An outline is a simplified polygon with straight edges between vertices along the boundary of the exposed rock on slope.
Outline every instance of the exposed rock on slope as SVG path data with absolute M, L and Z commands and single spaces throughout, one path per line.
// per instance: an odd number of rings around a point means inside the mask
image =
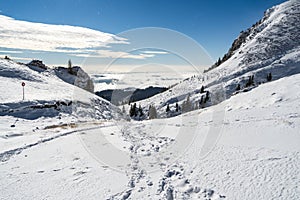
M 71 70 L 68 69 L 63 67 L 58 67 L 54 69 L 56 75 L 64 81 L 71 84 L 81 88 L 88 91 L 92 93 L 94 93 L 94 85 L 92 80 L 88 74 L 82 70 L 82 68 L 78 66 L 75 66 L 71 68 Z
M 94 85 L 92 80 L 89 75 L 85 72 L 84 72 L 82 68 L 78 66 L 73 67 L 69 69 L 64 67 L 57 67 L 53 69 L 55 73 L 59 78 L 68 83 L 88 91 L 92 93 L 94 93 Z M 38 72 L 42 72 L 47 71 L 45 70 L 51 71 L 51 69 L 45 65 L 42 61 L 38 60 L 33 60 L 27 64 L 25 65 L 27 66 L 31 69 Z

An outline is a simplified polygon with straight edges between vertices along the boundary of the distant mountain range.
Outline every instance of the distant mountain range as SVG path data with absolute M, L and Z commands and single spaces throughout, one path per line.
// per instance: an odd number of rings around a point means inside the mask
M 169 88 L 163 87 L 155 87 L 151 86 L 144 89 L 134 89 L 130 90 L 126 89 L 119 89 L 111 90 L 113 89 L 108 90 L 98 91 L 95 94 L 107 100 L 116 105 L 120 105 L 134 102 L 149 98 L 155 95 L 163 92 L 167 90 Z

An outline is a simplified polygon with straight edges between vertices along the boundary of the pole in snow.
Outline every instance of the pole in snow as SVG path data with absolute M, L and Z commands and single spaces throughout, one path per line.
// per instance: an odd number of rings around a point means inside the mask
M 25 83 L 26 82 L 22 82 L 22 84 L 21 84 L 23 88 L 23 101 L 25 98 L 24 91 Z

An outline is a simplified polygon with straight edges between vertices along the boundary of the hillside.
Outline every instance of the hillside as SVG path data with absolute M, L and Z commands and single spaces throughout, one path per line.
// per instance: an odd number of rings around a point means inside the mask
M 42 72 L 48 71 L 54 72 L 57 77 L 66 82 L 88 91 L 92 93 L 94 92 L 94 85 L 91 78 L 90 77 L 86 72 L 84 72 L 82 68 L 78 66 L 74 66 L 70 63 L 71 64 L 70 68 L 62 67 L 49 68 L 49 67 L 45 65 L 42 61 L 38 60 L 32 60 L 32 61 L 25 65 L 29 67 L 29 68 L 33 70 L 41 73 Z
M 216 104 L 228 98 L 236 93 L 236 88 L 240 85 L 240 89 L 238 92 L 247 91 L 264 83 L 267 82 L 267 76 L 270 72 L 273 80 L 299 73 L 300 73 L 300 33 L 300 25 L 298 21 L 300 17 L 300 2 L 295 0 L 291 0 L 267 10 L 261 20 L 239 36 L 234 42 L 226 57 L 225 61 L 218 66 L 200 75 L 188 79 L 177 85 L 165 92 L 143 101 L 137 102 L 143 106 L 147 113 L 149 105 L 155 105 L 159 113 L 160 117 L 166 117 L 166 109 L 168 103 L 172 112 L 174 111 L 176 102 L 181 106 L 189 94 L 193 109 L 205 107 Z M 200 90 L 203 85 L 206 91 L 210 92 L 210 100 L 204 104 L 200 105 L 201 96 L 205 97 L 205 93 L 200 95 Z M 253 83 L 246 87 L 250 75 L 254 76 Z M 174 116 L 181 113 L 173 113 Z
M 1 116 L 1 125 L 0 178 L 1 198 L 6 199 L 54 199 L 58 198 L 65 199 L 187 199 L 283 199 L 300 199 L 298 186 L 299 176 L 299 128 L 300 122 L 299 107 L 300 75 L 298 74 L 265 84 L 249 92 L 234 96 L 220 104 L 205 109 L 194 111 L 172 118 L 134 122 L 114 123 L 106 122 L 96 126 L 92 124 L 79 124 L 72 128 L 54 127 L 50 129 L 40 129 L 30 130 L 22 119 L 16 127 L 19 134 L 5 129 L 11 119 Z M 116 148 L 122 149 L 124 158 L 112 153 L 105 157 L 101 152 L 107 151 L 108 142 Z M 183 142 L 184 137 L 189 142 L 177 150 L 176 143 Z M 220 110 L 223 117 L 216 120 L 214 115 Z M 118 165 L 111 163 L 115 159 L 121 159 Z M 217 134 L 211 134 L 221 126 Z M 122 162 L 128 158 L 130 164 Z M 173 154 L 167 154 L 174 148 Z M 100 134 L 105 140 L 99 139 Z
M 74 118 L 79 117 L 78 120 L 99 119 L 106 119 L 119 118 L 119 110 L 108 102 L 95 95 L 75 86 L 62 81 L 56 74 L 58 70 L 45 69 L 40 71 L 21 64 L 18 64 L 10 60 L 0 59 L 0 83 L 2 86 L 0 89 L 0 116 L 12 116 L 27 119 L 36 119 L 42 117 L 59 117 L 62 113 Z M 22 88 L 21 83 L 23 82 L 26 84 L 24 88 L 25 92 L 25 99 L 23 100 Z

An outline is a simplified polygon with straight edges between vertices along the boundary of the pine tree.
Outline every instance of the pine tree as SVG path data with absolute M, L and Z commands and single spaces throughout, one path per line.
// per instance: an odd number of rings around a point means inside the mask
M 192 110 L 192 105 L 190 101 L 190 95 L 188 95 L 186 101 L 185 100 L 182 104 L 182 111 L 184 112 L 188 112 Z
M 196 103 L 194 103 L 194 110 L 195 110 L 199 109 L 199 105 L 196 101 Z
M 198 106 L 202 107 L 201 106 L 204 102 L 203 95 L 202 95 L 199 103 L 200 105 Z
M 166 111 L 167 113 L 170 112 L 170 108 L 168 103 L 167 106 Z
M 205 89 L 203 85 L 200 90 L 200 93 L 204 93 L 205 92 L 204 89 Z
M 129 113 L 130 117 L 137 116 L 138 112 L 137 113 L 136 103 L 134 103 L 134 104 L 130 106 L 130 108 Z
M 236 88 L 236 91 L 239 91 L 241 88 L 239 83 Z
M 249 76 L 248 82 L 248 86 L 251 86 L 252 82 L 252 76 Z
M 186 101 L 183 101 L 181 106 L 182 110 L 182 112 L 186 112 Z
M 149 116 L 151 108 L 151 105 L 149 105 L 148 113 L 148 117 Z
M 136 116 L 137 116 L 137 110 L 136 103 L 134 103 L 133 108 L 133 115 Z
M 221 63 L 221 59 L 219 58 L 217 62 L 217 66 L 219 66 Z
M 269 83 L 272 79 L 272 74 L 270 72 L 267 76 L 267 80 Z
M 140 117 L 142 117 L 144 115 L 141 105 L 139 105 L 139 107 L 138 112 Z
M 71 75 L 72 73 L 72 63 L 70 59 L 68 61 L 68 71 Z
M 134 110 L 132 105 L 130 105 L 129 116 L 132 117 L 134 116 Z
M 209 99 L 209 91 L 207 91 L 206 94 L 204 101 L 205 104 Z
M 254 84 L 254 75 L 248 77 L 248 81 L 245 86 L 245 87 L 249 87 Z

